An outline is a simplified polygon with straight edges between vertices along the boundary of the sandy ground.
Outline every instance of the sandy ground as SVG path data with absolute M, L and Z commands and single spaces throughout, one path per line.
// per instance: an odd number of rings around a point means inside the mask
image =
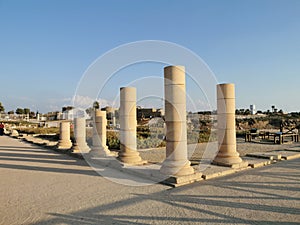
M 100 176 L 96 173 L 82 160 L 77 159 L 25 143 L 5 136 L 0 136 L 0 224 L 6 225 L 17 224 L 299 224 L 300 218 L 300 160 L 284 161 L 262 168 L 247 170 L 240 173 L 209 181 L 204 181 L 173 189 L 159 184 L 137 187 L 118 184 Z

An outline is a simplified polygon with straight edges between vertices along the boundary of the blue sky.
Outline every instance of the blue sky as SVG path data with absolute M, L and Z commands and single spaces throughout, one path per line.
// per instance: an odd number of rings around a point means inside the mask
M 7 111 L 19 107 L 26 107 L 43 112 L 58 110 L 69 103 L 83 74 L 92 62 L 106 52 L 120 45 L 141 40 L 159 40 L 173 42 L 192 50 L 204 60 L 214 73 L 219 83 L 231 82 L 236 84 L 236 98 L 237 108 L 248 108 L 250 104 L 255 104 L 257 109 L 268 110 L 273 105 L 285 111 L 300 111 L 300 12 L 300 0 L 260 0 L 256 1 L 236 0 L 184 1 L 158 0 L 154 1 L 138 0 L 86 1 L 72 0 L 30 1 L 0 0 L 0 99 Z M 121 79 L 117 79 L 103 95 L 103 104 L 111 102 L 118 91 L 118 88 L 131 82 L 130 77 L 125 75 Z M 151 67 L 147 66 L 128 70 L 141 76 L 152 75 L 162 76 L 162 66 L 155 65 Z M 192 85 L 187 87 L 189 93 L 194 91 Z M 192 95 L 196 102 L 197 95 Z M 150 68 L 147 73 L 144 68 Z M 143 84 L 137 88 L 143 89 Z

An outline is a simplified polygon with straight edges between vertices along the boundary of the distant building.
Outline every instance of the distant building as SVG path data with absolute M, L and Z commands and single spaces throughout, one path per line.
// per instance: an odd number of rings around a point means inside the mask
M 72 120 L 74 117 L 74 107 L 72 106 L 64 106 L 66 107 L 62 107 L 62 112 L 59 116 L 59 119 L 62 120 Z
M 137 117 L 138 119 L 143 118 L 150 118 L 161 117 L 164 113 L 165 112 L 161 109 L 149 108 L 145 108 L 137 107 Z
M 60 113 L 61 112 L 56 111 L 54 112 L 48 112 L 45 116 L 47 121 L 48 120 L 58 120 L 59 118 L 58 117 Z
M 64 111 L 60 114 L 60 118 L 58 119 L 63 120 L 73 120 L 74 118 L 74 109 L 68 109 Z
M 250 111 L 251 115 L 255 115 L 256 113 L 256 109 L 255 105 L 250 105 Z

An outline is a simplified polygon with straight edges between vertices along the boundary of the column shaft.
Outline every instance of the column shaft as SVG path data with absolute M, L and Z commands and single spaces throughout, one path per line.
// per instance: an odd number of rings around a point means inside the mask
M 87 145 L 86 138 L 86 119 L 84 118 L 74 118 L 74 129 L 75 143 L 74 143 L 72 148 L 72 152 L 77 153 L 88 153 L 90 150 L 89 146 Z
M 136 89 L 132 87 L 124 87 L 120 89 L 120 108 L 119 112 L 120 128 L 120 149 L 119 160 L 125 163 L 132 164 L 137 164 L 143 162 L 137 151 L 136 136 L 136 128 L 137 124 L 136 117 Z
M 179 176 L 186 175 L 194 174 L 194 169 L 190 165 L 190 161 L 188 160 L 187 147 L 187 138 L 186 115 L 186 103 L 185 80 L 185 68 L 182 66 L 169 66 L 164 68 L 164 81 L 165 103 L 165 118 L 167 131 L 166 134 L 166 158 L 160 170 L 162 174 Z
M 62 121 L 60 124 L 60 138 L 57 147 L 60 149 L 70 149 L 72 147 L 72 143 L 70 139 L 70 122 L 68 121 Z
M 217 87 L 217 100 L 218 122 L 218 145 L 219 149 L 218 153 L 213 162 L 215 164 L 227 166 L 231 166 L 235 164 L 239 164 L 242 163 L 242 159 L 239 156 L 239 154 L 236 149 L 236 139 L 235 116 L 235 91 L 234 84 L 218 84 Z
M 93 135 L 92 142 L 93 144 L 92 149 L 92 153 L 98 155 L 105 155 L 103 156 L 111 155 L 111 154 L 106 144 L 106 130 L 107 122 L 106 115 L 106 111 L 96 110 L 94 112 L 93 123 L 94 121 L 93 128 Z

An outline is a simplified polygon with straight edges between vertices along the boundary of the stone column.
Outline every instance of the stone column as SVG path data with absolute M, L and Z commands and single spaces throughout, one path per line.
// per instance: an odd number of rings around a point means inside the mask
M 194 174 L 194 169 L 190 165 L 190 161 L 188 160 L 187 147 L 187 138 L 186 115 L 186 103 L 185 80 L 185 70 L 184 66 L 169 66 L 164 68 L 164 75 L 165 109 L 165 119 L 167 132 L 166 135 L 166 158 L 160 170 L 162 174 L 180 176 Z
M 94 119 L 93 130 L 93 135 L 92 142 L 93 144 L 91 152 L 92 154 L 104 156 L 112 155 L 106 144 L 106 130 L 107 122 L 106 115 L 106 111 L 102 111 L 97 109 L 94 112 L 94 116 L 93 121 Z
M 90 149 L 86 142 L 86 119 L 83 117 L 79 118 L 74 118 L 74 129 L 75 143 L 73 144 L 72 151 L 74 153 L 87 153 L 91 150 Z
M 217 127 L 218 129 L 218 145 L 219 149 L 218 153 L 213 162 L 215 164 L 225 166 L 231 166 L 235 164 L 241 164 L 242 160 L 239 156 L 239 154 L 236 149 L 236 138 L 235 115 L 235 89 L 234 84 L 218 84 L 217 87 L 217 101 L 218 123 Z
M 120 148 L 119 160 L 125 163 L 132 164 L 138 164 L 143 162 L 137 151 L 136 134 L 136 128 L 137 124 L 136 115 L 136 88 L 130 87 L 124 87 L 120 89 L 120 108 L 119 112 L 120 128 Z
M 115 113 L 114 111 L 112 119 L 112 124 L 114 130 L 116 127 L 116 118 Z
M 72 147 L 72 143 L 70 139 L 70 122 L 68 121 L 62 121 L 60 124 L 60 138 L 57 147 L 59 149 L 70 149 Z

